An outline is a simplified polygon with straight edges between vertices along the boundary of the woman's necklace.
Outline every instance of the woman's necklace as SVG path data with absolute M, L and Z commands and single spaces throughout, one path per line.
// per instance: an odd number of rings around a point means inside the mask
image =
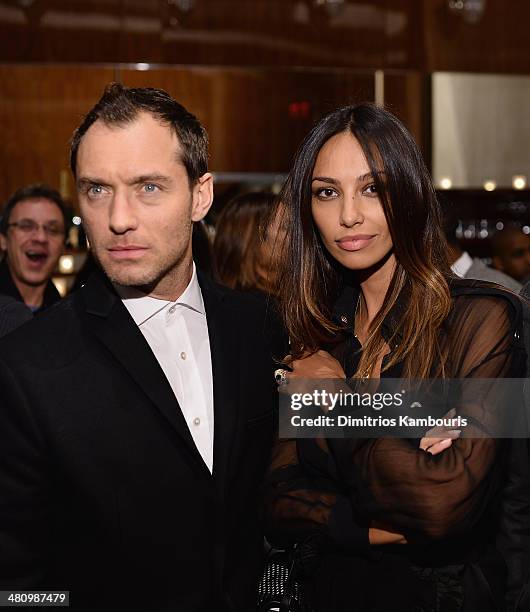
M 362 347 L 361 340 L 356 332 L 361 327 L 360 322 L 362 315 L 363 306 L 361 302 L 363 301 L 362 293 L 360 293 L 357 302 L 355 309 L 354 316 L 354 337 L 358 340 Z M 370 368 L 365 368 L 360 374 L 359 378 L 364 379 L 368 379 L 371 373 Z

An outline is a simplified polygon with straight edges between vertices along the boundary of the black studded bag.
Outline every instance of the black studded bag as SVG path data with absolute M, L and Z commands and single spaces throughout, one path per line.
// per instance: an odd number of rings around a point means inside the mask
M 289 550 L 283 550 L 271 549 L 268 554 L 264 571 L 258 586 L 258 612 L 315 612 L 311 604 L 306 584 L 311 569 L 315 567 L 316 557 L 316 552 L 311 538 L 305 541 Z

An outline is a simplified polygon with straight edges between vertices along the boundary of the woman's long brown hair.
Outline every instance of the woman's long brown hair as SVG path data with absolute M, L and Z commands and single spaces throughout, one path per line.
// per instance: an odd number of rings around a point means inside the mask
M 239 196 L 231 200 L 222 211 L 216 225 L 216 232 L 213 245 L 214 267 L 214 275 L 217 281 L 230 288 L 241 290 L 256 290 L 268 293 L 273 293 L 275 288 L 269 272 L 269 262 L 263 261 L 262 244 L 271 213 L 275 197 L 272 193 L 262 192 L 251 192 Z
M 385 344 L 381 331 L 383 322 L 399 298 L 405 307 L 399 309 L 397 323 L 389 342 L 393 350 L 384 369 L 404 361 L 404 377 L 429 377 L 434 363 L 440 364 L 439 374 L 443 375 L 444 358 L 440 353 L 437 339 L 439 328 L 450 312 L 451 300 L 446 276 L 449 271 L 446 242 L 441 227 L 441 212 L 431 180 L 414 140 L 397 118 L 383 108 L 370 104 L 361 104 L 340 109 L 325 116 L 310 132 L 299 148 L 291 171 L 279 197 L 287 237 L 279 285 L 281 309 L 290 338 L 292 355 L 296 358 L 319 349 L 341 330 L 332 320 L 331 311 L 346 272 L 329 254 L 323 245 L 312 218 L 311 207 L 311 180 L 318 153 L 327 140 L 338 133 L 349 132 L 357 139 L 365 154 L 377 188 L 392 238 L 397 265 L 381 308 L 371 323 L 356 376 L 372 373 Z

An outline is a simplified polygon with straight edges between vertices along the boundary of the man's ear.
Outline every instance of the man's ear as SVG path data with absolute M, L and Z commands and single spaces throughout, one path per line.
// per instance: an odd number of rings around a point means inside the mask
M 202 220 L 208 212 L 213 202 L 213 175 L 210 173 L 204 173 L 198 180 L 193 189 L 192 221 L 196 222 Z
M 0 233 L 0 250 L 2 251 L 6 251 L 7 249 L 7 242 L 6 237 L 4 234 Z

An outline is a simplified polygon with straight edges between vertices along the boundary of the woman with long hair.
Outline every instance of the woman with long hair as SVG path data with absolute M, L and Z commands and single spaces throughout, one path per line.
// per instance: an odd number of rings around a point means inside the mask
M 276 267 L 274 259 L 278 250 L 273 248 L 276 244 L 279 233 L 278 225 L 272 212 L 275 198 L 274 194 L 267 192 L 250 192 L 235 197 L 224 207 L 217 221 L 213 250 L 215 277 L 218 282 L 233 289 L 257 292 L 274 295 L 276 291 Z
M 281 309 L 290 340 L 289 372 L 280 369 L 279 378 L 288 383 L 294 378 L 342 378 L 467 379 L 524 377 L 524 349 L 520 340 L 521 310 L 517 298 L 491 284 L 459 280 L 450 275 L 436 194 L 417 147 L 404 126 L 390 113 L 369 103 L 339 109 L 322 118 L 302 143 L 280 197 L 287 236 L 279 284 Z M 266 493 L 266 515 L 269 539 L 274 543 L 293 543 L 315 533 L 321 537 L 321 561 L 314 579 L 316 606 L 323 612 L 350 610 L 435 611 L 488 611 L 503 605 L 505 564 L 496 547 L 507 445 L 491 437 L 430 440 L 426 435 L 419 441 L 403 438 L 279 440 L 274 449 Z M 456 415 L 470 407 L 453 406 Z

